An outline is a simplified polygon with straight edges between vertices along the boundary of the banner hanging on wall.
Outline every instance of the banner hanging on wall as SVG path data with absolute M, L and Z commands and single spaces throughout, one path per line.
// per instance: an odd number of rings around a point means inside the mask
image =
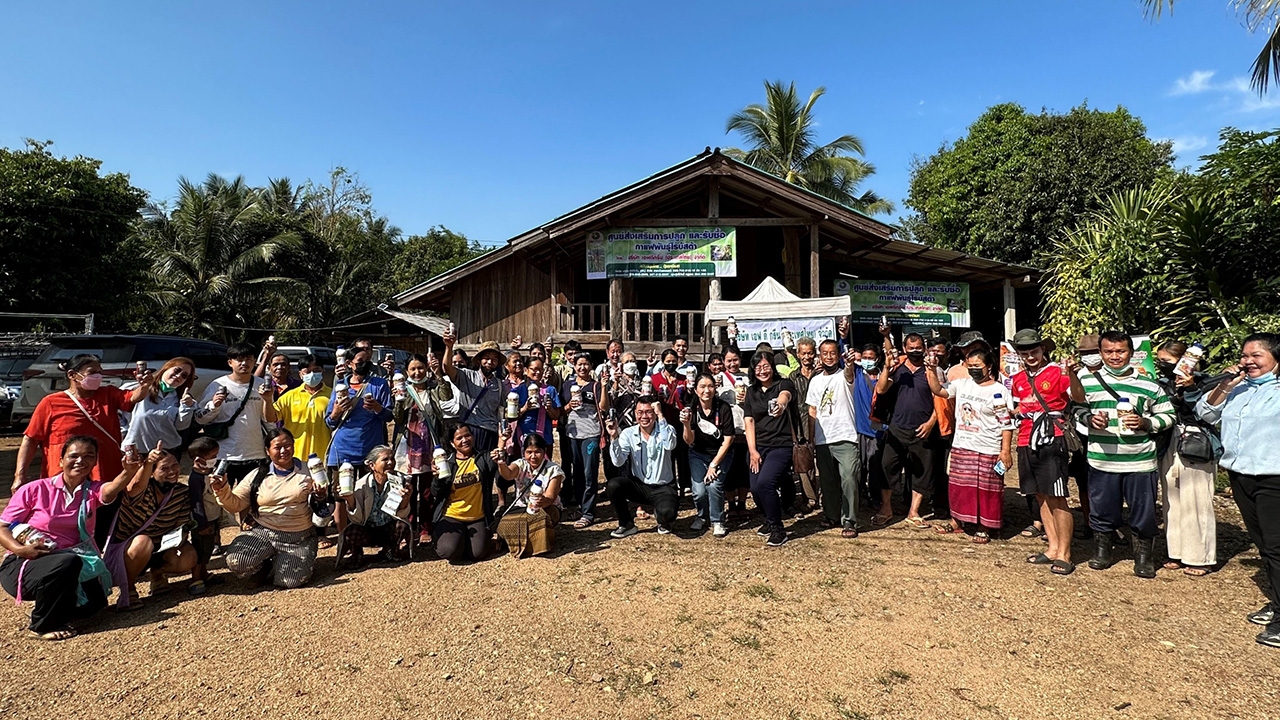
M 589 232 L 586 241 L 587 279 L 626 278 L 736 277 L 736 233 L 734 227 L 685 227 L 681 228 L 626 228 Z
M 757 321 L 737 321 L 738 331 L 737 344 L 745 352 L 749 353 L 761 342 L 768 342 L 775 351 L 783 349 L 783 335 L 781 330 L 785 327 L 795 340 L 804 337 L 809 337 L 820 343 L 823 339 L 836 339 L 836 326 L 833 318 L 788 318 L 779 320 Z M 743 358 L 744 366 L 749 358 Z
M 879 324 L 884 317 L 893 325 L 908 324 L 930 326 L 970 327 L 970 289 L 968 283 L 897 281 L 882 281 L 840 278 L 835 281 L 834 294 L 849 295 L 851 303 L 851 321 L 855 323 Z

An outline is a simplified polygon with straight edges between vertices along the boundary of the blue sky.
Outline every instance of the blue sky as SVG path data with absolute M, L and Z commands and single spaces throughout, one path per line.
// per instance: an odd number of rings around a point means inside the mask
M 223 2 L 214 6 L 161 2 L 21 2 L 0 8 L 0 146 L 19 147 L 24 137 L 55 140 L 55 152 L 94 156 L 161 200 L 173 196 L 178 176 L 242 175 L 257 185 L 272 177 L 322 180 L 334 165 L 355 170 L 372 191 L 376 209 L 409 234 L 441 224 L 488 244 L 501 241 L 711 146 L 732 147 L 723 125 L 730 112 L 763 98 L 763 79 L 794 80 L 804 93 L 821 84 L 829 90 L 817 107 L 822 140 L 848 132 L 860 136 L 878 173 L 866 185 L 900 205 L 889 221 L 905 213 L 910 161 L 957 137 L 987 107 L 1000 101 L 1064 111 L 1084 101 L 1103 110 L 1123 104 L 1145 121 L 1152 138 L 1175 139 L 1180 167 L 1213 148 L 1221 126 L 1267 129 L 1280 125 L 1280 88 L 1261 101 L 1241 83 L 1263 40 L 1243 28 L 1224 0 L 1177 4 L 1177 13 L 1149 23 L 1136 0 L 1081 0 L 1050 2 L 686 2 L 379 2 Z

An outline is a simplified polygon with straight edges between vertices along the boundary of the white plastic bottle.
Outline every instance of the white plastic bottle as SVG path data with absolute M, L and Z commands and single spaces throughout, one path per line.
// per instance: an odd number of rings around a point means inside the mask
M 1126 416 L 1134 414 L 1135 410 L 1133 405 L 1128 397 L 1122 396 L 1116 406 L 1116 410 L 1119 434 L 1124 435 L 1133 435 L 1134 431 L 1125 426 L 1122 419 Z
M 527 386 L 528 402 L 530 408 L 535 409 L 539 408 L 541 400 L 537 383 L 530 381 Z
M 789 349 L 794 348 L 794 336 L 784 325 L 781 330 L 783 349 Z
M 348 359 L 347 355 L 347 351 L 344 345 L 338 345 L 335 353 L 336 359 L 336 364 L 341 365 L 346 363 Z
M 531 483 L 529 490 L 527 502 L 527 510 L 528 514 L 535 514 L 539 511 L 535 506 L 535 502 L 537 498 L 541 497 L 545 490 L 541 479 L 534 479 Z
M 451 474 L 447 459 L 447 456 L 443 448 L 437 446 L 433 452 L 433 461 L 436 471 L 437 477 L 442 478 L 450 477 Z
M 325 465 L 322 459 L 315 453 L 311 453 L 307 461 L 308 469 L 314 485 L 318 487 L 327 487 L 329 479 Z
M 1191 377 L 1199 365 L 1205 353 L 1205 348 L 1198 342 L 1194 342 L 1186 351 L 1177 363 L 1174 370 L 1175 374 L 1185 377 Z
M 348 462 L 343 462 L 339 468 L 339 495 L 351 495 L 354 491 L 355 470 L 353 465 Z
M 519 394 L 513 391 L 506 396 L 506 417 L 509 419 L 515 419 L 519 417 Z
M 727 320 L 727 332 L 730 337 L 736 339 L 739 333 L 738 326 L 734 317 L 735 316 L 729 316 Z
M 1002 393 L 997 392 L 992 395 L 993 403 L 993 410 L 997 420 L 1002 425 L 1010 422 L 1010 414 L 1008 404 L 1004 398 Z

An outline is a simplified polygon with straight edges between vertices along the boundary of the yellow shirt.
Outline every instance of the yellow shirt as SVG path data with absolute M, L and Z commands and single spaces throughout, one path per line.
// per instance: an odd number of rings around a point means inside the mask
M 469 458 L 460 462 L 454 476 L 449 505 L 444 516 L 454 520 L 469 523 L 484 519 L 483 496 L 479 473 L 474 458 Z
M 323 384 L 313 396 L 303 385 L 286 392 L 275 402 L 275 409 L 283 426 L 295 435 L 295 456 L 304 462 L 313 452 L 323 460 L 327 457 L 332 432 L 325 422 L 326 410 L 333 390 L 328 386 Z

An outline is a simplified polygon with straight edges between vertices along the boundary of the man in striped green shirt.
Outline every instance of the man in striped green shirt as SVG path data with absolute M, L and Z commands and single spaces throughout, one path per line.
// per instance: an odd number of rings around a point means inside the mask
M 1157 455 L 1154 435 L 1171 427 L 1175 420 L 1175 412 L 1169 397 L 1155 381 L 1144 376 L 1130 364 L 1134 349 L 1131 337 L 1124 332 L 1110 331 L 1101 335 L 1099 344 L 1104 367 L 1091 373 L 1082 372 L 1081 380 L 1090 412 L 1087 457 L 1089 467 L 1089 524 L 1095 535 L 1095 557 L 1088 562 L 1092 569 L 1101 570 L 1110 567 L 1114 533 L 1122 524 L 1122 506 L 1128 503 L 1130 533 L 1134 557 L 1134 575 L 1153 579 L 1156 573 L 1152 552 L 1153 539 L 1158 531 L 1155 503 L 1157 490 Z

